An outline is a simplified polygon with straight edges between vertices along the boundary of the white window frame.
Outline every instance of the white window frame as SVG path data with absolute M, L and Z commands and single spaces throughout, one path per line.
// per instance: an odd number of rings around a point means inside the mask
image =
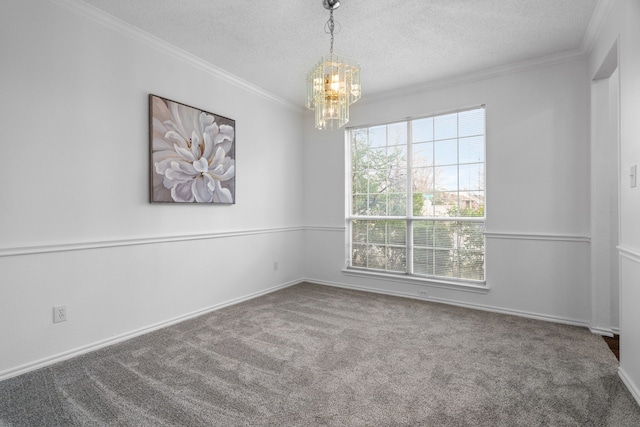
M 483 229 L 486 222 L 486 138 L 486 112 L 485 105 L 480 105 L 467 108 L 453 110 L 398 120 L 367 125 L 349 127 L 345 129 L 346 161 L 346 253 L 345 274 L 358 276 L 363 275 L 371 275 L 384 277 L 389 280 L 420 283 L 429 282 L 437 285 L 452 286 L 459 286 L 471 291 L 483 292 L 487 290 L 486 281 L 486 241 L 483 234 L 483 262 L 482 266 L 483 276 L 481 280 L 424 274 L 416 274 L 413 270 L 414 243 L 413 234 L 413 224 L 417 221 L 455 221 L 467 223 L 481 223 Z M 470 111 L 480 109 L 485 110 L 484 116 L 483 139 L 483 167 L 484 215 L 471 217 L 413 216 L 412 154 L 412 128 L 411 123 L 416 120 L 431 118 Z M 406 141 L 407 159 L 406 215 L 397 216 L 363 215 L 353 215 L 352 161 L 351 152 L 352 152 L 350 135 L 352 131 L 360 129 L 370 129 L 378 126 L 398 124 L 407 123 L 407 137 Z M 353 251 L 353 222 L 360 220 L 397 220 L 406 222 L 406 272 L 399 272 L 376 269 L 352 265 Z M 458 154 L 456 166 L 462 165 Z M 459 134 L 456 139 L 460 139 Z

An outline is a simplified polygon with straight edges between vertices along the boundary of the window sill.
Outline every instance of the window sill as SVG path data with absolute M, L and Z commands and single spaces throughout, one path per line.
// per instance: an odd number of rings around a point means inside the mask
M 342 268 L 343 275 L 357 277 L 372 278 L 400 283 L 448 289 L 459 291 L 485 294 L 489 292 L 490 288 L 486 284 L 486 282 L 470 283 L 459 282 L 413 276 L 402 274 L 395 274 L 369 271 L 351 268 Z

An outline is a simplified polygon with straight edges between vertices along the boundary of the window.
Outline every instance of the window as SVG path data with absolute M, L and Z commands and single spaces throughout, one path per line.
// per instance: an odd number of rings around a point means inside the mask
M 347 219 L 349 230 L 348 268 L 474 283 L 484 282 L 485 167 L 485 109 L 481 107 L 456 112 L 367 127 L 351 128 L 347 131 L 350 155 L 349 212 Z

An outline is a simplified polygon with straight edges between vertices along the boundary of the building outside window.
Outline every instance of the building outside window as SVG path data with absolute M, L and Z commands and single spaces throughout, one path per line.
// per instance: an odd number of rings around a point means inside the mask
M 348 187 L 349 197 L 347 221 L 349 229 L 348 268 L 376 272 L 399 274 L 458 282 L 484 282 L 485 167 L 485 108 L 480 107 L 396 122 L 347 129 L 350 169 Z

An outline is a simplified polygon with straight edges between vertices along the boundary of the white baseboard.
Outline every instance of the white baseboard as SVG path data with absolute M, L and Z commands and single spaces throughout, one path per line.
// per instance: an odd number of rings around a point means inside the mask
M 620 367 L 618 371 L 619 376 L 638 404 L 640 406 L 640 390 L 637 385 L 636 386 L 627 374 L 626 374 L 624 370 Z
M 84 346 L 31 362 L 6 370 L 0 372 L 0 381 L 32 371 L 100 349 L 159 329 L 227 307 L 301 283 L 304 280 L 296 280 L 281 284 L 273 287 L 231 300 L 160 322 L 126 333 L 122 334 Z
M 329 286 L 375 293 L 440 303 L 456 306 L 484 311 L 510 315 L 555 323 L 577 326 L 588 328 L 589 326 L 587 322 L 574 319 L 565 318 L 543 314 L 503 308 L 484 305 L 461 302 L 442 298 L 430 297 L 425 297 L 410 293 L 400 292 L 347 284 L 306 278 L 304 281 L 306 282 Z
M 597 327 L 589 326 L 590 331 L 595 334 L 603 336 L 612 337 L 615 335 L 613 328 L 609 328 Z

